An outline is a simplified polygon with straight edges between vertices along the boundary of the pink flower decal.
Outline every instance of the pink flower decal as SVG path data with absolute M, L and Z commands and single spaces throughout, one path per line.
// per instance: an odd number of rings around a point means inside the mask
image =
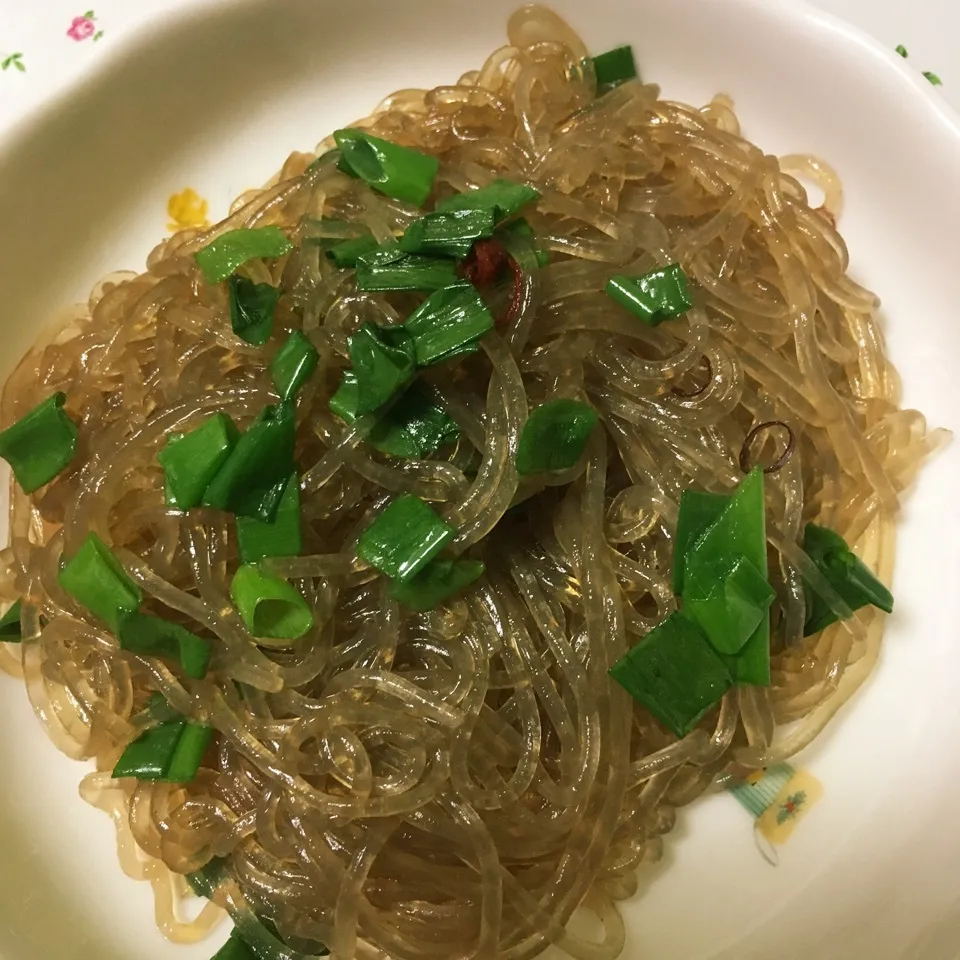
M 93 10 L 89 10 L 81 16 L 75 17 L 65 34 L 76 42 L 84 41 L 92 37 L 95 42 L 103 36 L 103 30 L 97 30 L 96 23 L 96 17 Z

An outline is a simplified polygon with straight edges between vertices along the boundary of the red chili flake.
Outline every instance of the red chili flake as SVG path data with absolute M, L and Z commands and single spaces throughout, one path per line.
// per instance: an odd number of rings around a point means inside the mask
M 469 253 L 460 266 L 460 275 L 479 288 L 489 286 L 498 280 L 511 257 L 501 242 L 495 239 L 480 239 L 474 243 Z
M 470 282 L 481 292 L 486 288 L 492 288 L 502 277 L 505 270 L 509 269 L 513 279 L 513 287 L 510 305 L 505 314 L 496 321 L 498 326 L 506 326 L 513 322 L 521 308 L 523 295 L 523 272 L 520 266 L 498 239 L 480 239 L 475 242 L 470 252 L 460 265 L 459 275 Z

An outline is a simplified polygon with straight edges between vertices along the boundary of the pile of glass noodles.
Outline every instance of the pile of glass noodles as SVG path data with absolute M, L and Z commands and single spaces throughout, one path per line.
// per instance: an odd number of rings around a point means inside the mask
M 616 903 L 636 890 L 635 867 L 658 858 L 679 807 L 713 786 L 786 757 L 810 742 L 875 665 L 885 617 L 832 582 L 804 544 L 809 522 L 842 538 L 880 580 L 889 581 L 899 498 L 941 437 L 898 403 L 898 378 L 884 351 L 875 297 L 847 277 L 847 250 L 833 226 L 841 193 L 829 169 L 808 158 L 773 158 L 743 139 L 726 98 L 698 109 L 668 101 L 623 68 L 628 51 L 593 61 L 581 41 L 549 10 L 528 6 L 510 18 L 507 45 L 449 87 L 402 91 L 314 154 L 292 154 L 269 187 L 240 197 L 227 220 L 204 232 L 185 230 L 156 247 L 143 274 L 113 275 L 95 288 L 88 305 L 45 334 L 8 380 L 2 399 L 4 428 L 33 411 L 67 446 L 53 482 L 15 483 L 2 598 L 19 602 L 19 643 L 0 644 L 3 667 L 23 677 L 35 713 L 63 753 L 97 762 L 81 793 L 115 818 L 124 869 L 154 883 L 160 924 L 171 939 L 198 939 L 228 910 L 238 931 L 221 956 L 443 958 L 533 957 L 550 942 L 590 960 L 617 956 L 624 938 Z M 769 684 L 727 682 L 685 731 L 628 694 L 608 671 L 675 613 L 674 540 L 684 493 L 735 494 L 751 475 L 761 479 L 760 553 L 768 556 Z M 599 947 L 564 929 L 578 905 L 596 913 L 606 931 Z M 178 919 L 187 877 L 211 899 L 197 920 Z M 814 210 L 791 172 L 821 180 L 828 201 Z M 810 632 L 811 590 L 829 626 Z M 7 432 L 8 460 L 31 454 Z M 455 197 L 493 185 L 474 206 Z M 643 287 L 652 275 L 673 292 Z

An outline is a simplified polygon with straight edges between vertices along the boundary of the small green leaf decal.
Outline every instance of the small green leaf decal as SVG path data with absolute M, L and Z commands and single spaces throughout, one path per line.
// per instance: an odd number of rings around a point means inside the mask
M 6 72 L 11 66 L 20 72 L 26 72 L 26 67 L 23 61 L 23 54 L 20 52 L 15 52 L 5 57 L 0 63 L 0 70 Z

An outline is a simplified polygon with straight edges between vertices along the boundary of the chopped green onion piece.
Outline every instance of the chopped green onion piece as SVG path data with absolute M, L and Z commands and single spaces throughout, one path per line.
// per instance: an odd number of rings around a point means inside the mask
M 243 276 L 234 275 L 229 278 L 228 288 L 230 317 L 233 331 L 241 340 L 256 346 L 261 346 L 268 340 L 272 332 L 276 305 L 280 295 L 280 290 L 267 283 L 256 283 Z
M 232 580 L 230 590 L 231 598 L 251 634 L 256 637 L 286 640 L 295 640 L 307 633 L 314 625 L 314 614 L 301 594 L 287 580 L 263 575 L 255 564 L 243 564 L 237 571 Z
M 853 612 L 871 604 L 888 613 L 892 613 L 894 600 L 890 592 L 852 551 L 842 536 L 832 530 L 810 523 L 805 528 L 803 549 L 841 598 Z M 837 616 L 807 583 L 805 593 L 807 612 L 804 632 L 807 637 L 820 631 L 838 620 Z
M 96 533 L 90 532 L 73 558 L 59 572 L 58 581 L 63 590 L 82 606 L 108 624 L 113 631 L 117 632 L 119 619 L 123 611 L 136 610 L 142 601 L 142 593 L 139 587 L 128 575 L 118 560 Z
M 699 627 L 680 613 L 675 612 L 651 631 L 610 669 L 610 675 L 636 700 L 644 706 L 679 738 L 686 736 L 732 685 L 732 678 L 724 662 L 714 650 Z
M 361 179 L 360 175 L 354 171 L 341 151 L 340 156 L 336 165 L 338 170 L 344 173 L 351 178 L 357 180 Z
M 148 729 L 127 746 L 114 768 L 112 774 L 113 779 L 131 777 L 143 780 L 164 780 L 177 747 L 178 742 L 187 724 L 184 719 L 166 721 Z
M 485 187 L 456 194 L 438 203 L 436 208 L 437 212 L 448 212 L 466 210 L 486 210 L 492 213 L 494 220 L 498 223 L 515 215 L 524 207 L 540 198 L 540 193 L 534 188 L 505 179 L 498 179 Z
M 348 368 L 343 373 L 340 385 L 329 401 L 329 407 L 332 412 L 349 424 L 358 418 L 357 410 L 359 399 L 359 391 L 355 373 Z
M 374 411 L 383 405 L 410 382 L 415 372 L 416 359 L 413 339 L 404 327 L 380 327 L 368 321 L 349 340 L 349 350 L 357 385 L 357 415 L 361 416 Z
M 902 44 L 895 47 L 895 52 L 904 58 L 907 58 L 909 55 L 907 48 Z
M 274 225 L 260 228 L 243 228 L 229 231 L 221 235 L 194 255 L 208 283 L 214 284 L 225 280 L 239 267 L 252 260 L 277 258 L 291 251 L 294 247 L 281 229 Z
M 594 71 L 596 76 L 598 88 L 609 88 L 637 77 L 638 72 L 632 47 L 627 45 L 618 47 L 593 58 Z
M 326 251 L 326 255 L 338 268 L 355 268 L 360 257 L 370 253 L 379 248 L 380 244 L 372 235 L 357 238 L 347 239 L 333 245 Z
M 222 947 L 213 956 L 210 960 L 259 960 L 234 927 L 229 937 Z
M 459 283 L 435 292 L 405 321 L 404 327 L 413 339 L 417 365 L 422 367 L 441 362 L 459 354 L 466 347 L 472 347 L 478 339 L 494 327 L 494 319 L 474 285 L 469 283 Z
M 316 946 L 301 946 L 299 951 L 291 950 L 279 932 L 274 922 L 268 917 L 258 914 L 251 915 L 248 911 L 235 915 L 235 935 L 246 943 L 256 960 L 312 960 L 329 955 L 328 949 L 316 940 L 306 942 Z M 304 952 L 308 948 L 310 953 Z
M 414 149 L 401 146 L 356 129 L 341 129 L 334 132 L 334 138 L 343 155 L 342 162 L 354 173 L 380 192 L 395 199 L 420 207 L 425 204 L 430 195 L 439 166 L 437 158 Z
M 923 71 L 922 74 L 933 86 L 941 86 L 943 83 L 942 79 L 935 73 L 931 71 Z
M 267 523 L 254 518 L 238 517 L 236 523 L 237 536 L 241 563 L 254 563 L 266 557 L 284 557 L 300 555 L 302 548 L 301 515 L 300 508 L 300 481 L 298 473 L 293 473 L 287 481 L 273 522 Z
M 192 781 L 196 776 L 213 735 L 213 727 L 190 723 L 186 723 L 167 766 L 163 779 L 173 783 L 186 783 Z
M 775 596 L 764 574 L 743 556 L 723 561 L 715 566 L 694 566 L 683 595 L 683 612 L 697 622 L 718 653 L 733 656 L 739 652 L 760 625 Z
M 182 721 L 184 718 L 178 711 L 174 710 L 164 696 L 158 692 L 152 692 L 146 706 L 142 712 L 151 720 L 160 723 L 166 722 L 171 720 Z
M 62 409 L 67 396 L 59 391 L 48 398 L 0 434 L 0 456 L 8 462 L 23 492 L 29 494 L 53 480 L 75 457 L 78 434 L 78 428 Z
M 454 539 L 456 531 L 422 500 L 410 494 L 401 494 L 387 507 L 360 536 L 358 543 L 358 555 L 367 563 L 402 583 L 409 581 L 435 558 L 440 551 Z
M 163 619 L 130 610 L 120 612 L 117 632 L 121 648 L 134 653 L 179 661 L 185 673 L 196 679 L 203 679 L 207 673 L 212 652 L 211 643 L 179 625 Z
M 214 857 L 202 867 L 197 870 L 185 875 L 185 879 L 195 894 L 199 897 L 211 898 L 216 889 L 226 876 L 229 861 L 222 857 Z
M 176 510 L 181 510 L 168 475 L 165 470 L 164 475 L 164 490 L 165 504 L 170 508 Z M 171 447 L 184 437 L 184 433 L 179 432 L 167 434 L 165 447 Z M 158 455 L 158 461 L 163 452 Z
M 381 452 L 409 459 L 423 459 L 445 444 L 456 440 L 459 436 L 459 428 L 443 409 L 434 404 L 422 386 L 414 382 L 399 401 L 382 415 L 367 437 L 367 441 Z M 330 410 L 351 424 L 357 417 L 356 411 L 358 392 L 354 372 L 347 370 L 338 389 L 329 402 Z
M 405 583 L 395 582 L 390 589 L 391 595 L 403 605 L 417 612 L 425 612 L 433 609 L 472 583 L 483 574 L 485 567 L 482 562 L 474 560 L 453 560 L 446 558 L 440 558 L 427 565 L 421 572 Z
M 395 244 L 387 244 L 359 257 L 356 264 L 356 281 L 359 290 L 368 292 L 409 290 L 414 291 L 433 291 L 457 283 L 456 264 L 450 258 L 438 258 L 406 253 Z
M 409 253 L 442 254 L 461 258 L 466 256 L 477 239 L 491 237 L 494 230 L 494 213 L 488 209 L 463 209 L 450 211 L 439 211 L 425 215 L 410 225 L 399 242 L 400 249 Z
M 539 244 L 535 231 L 525 218 L 520 218 L 505 225 L 499 229 L 508 236 L 522 239 L 528 242 L 533 249 L 537 264 L 541 268 L 546 267 L 550 261 L 550 255 L 549 250 Z
M 205 505 L 221 509 L 239 516 L 252 516 L 268 522 L 273 521 L 282 493 L 282 487 L 294 469 L 294 453 L 296 425 L 294 411 L 287 403 L 276 406 L 268 406 L 246 432 L 241 435 L 226 461 L 206 489 L 203 500 Z
M 0 620 L 0 642 L 15 643 L 21 642 L 21 618 L 22 600 L 17 600 L 7 611 Z
M 567 469 L 576 465 L 582 456 L 590 437 L 598 422 L 598 415 L 589 405 L 572 399 L 562 398 L 542 405 L 532 412 L 523 428 L 516 456 L 516 470 L 522 476 Z
M 226 413 L 218 412 L 209 417 L 202 425 L 187 433 L 169 435 L 165 446 L 159 453 L 157 458 L 163 468 L 168 506 L 185 511 L 198 506 L 202 501 L 205 490 L 229 457 L 239 438 L 239 432 L 232 420 Z
M 313 343 L 300 330 L 294 330 L 279 349 L 270 366 L 271 378 L 282 401 L 291 400 L 314 373 L 319 361 L 319 353 Z
M 684 582 L 684 601 L 690 583 L 710 574 L 699 572 L 738 557 L 744 556 L 763 577 L 767 577 L 767 561 L 765 523 L 764 478 L 762 470 L 757 468 L 745 477 L 717 519 L 690 548 L 687 554 Z M 739 683 L 767 686 L 770 682 L 770 616 L 765 610 L 760 624 L 737 655 L 726 660 L 734 679 Z
M 605 290 L 612 299 L 651 326 L 657 326 L 666 319 L 681 316 L 694 306 L 685 274 L 677 263 L 666 267 L 636 278 L 621 275 L 615 276 L 607 283 Z
M 377 449 L 390 455 L 410 459 L 423 459 L 445 444 L 455 441 L 459 436 L 459 427 L 442 408 L 436 405 L 422 387 L 414 382 L 403 396 L 377 423 L 368 435 L 368 441 Z
M 239 514 L 241 518 L 245 516 L 259 519 L 266 523 L 273 523 L 278 513 L 287 484 L 287 478 L 284 478 L 265 490 L 262 496 L 252 502 L 252 506 L 256 507 L 253 513 Z
M 675 595 L 680 596 L 684 591 L 684 578 L 687 556 L 692 546 L 719 517 L 730 500 L 730 495 L 718 494 L 689 489 L 683 492 L 680 502 L 674 547 L 672 574 L 672 587 Z

